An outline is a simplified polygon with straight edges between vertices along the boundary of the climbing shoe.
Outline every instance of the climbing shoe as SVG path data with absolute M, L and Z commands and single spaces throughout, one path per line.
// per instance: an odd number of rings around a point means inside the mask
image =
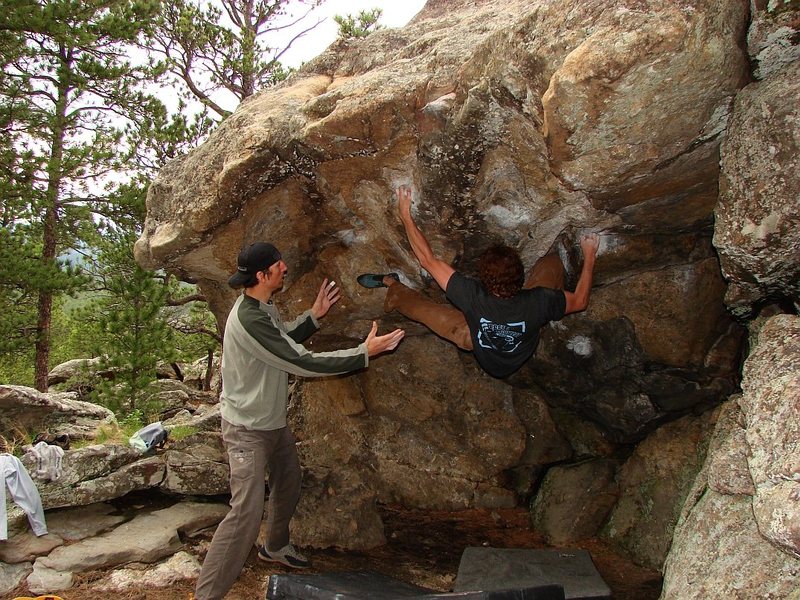
M 371 288 L 388 287 L 383 281 L 384 277 L 389 277 L 399 282 L 399 275 L 393 272 L 386 274 L 373 274 L 369 273 L 363 274 L 357 277 L 357 281 L 362 287 Z

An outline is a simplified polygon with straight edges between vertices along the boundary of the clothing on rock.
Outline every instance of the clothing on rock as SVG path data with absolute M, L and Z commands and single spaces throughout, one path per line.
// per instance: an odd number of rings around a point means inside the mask
M 41 497 L 35 483 L 19 458 L 10 454 L 0 454 L 0 472 L 3 478 L 4 485 L 0 485 L 0 540 L 8 540 L 8 519 L 6 505 L 6 490 L 7 488 L 11 498 L 27 515 L 31 528 L 36 536 L 41 536 L 47 534 L 47 530 Z

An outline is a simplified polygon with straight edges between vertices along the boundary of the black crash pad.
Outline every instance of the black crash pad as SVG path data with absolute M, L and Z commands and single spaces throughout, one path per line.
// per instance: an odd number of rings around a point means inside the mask
M 406 583 L 385 575 L 373 572 L 335 572 L 316 574 L 272 574 L 267 582 L 266 600 L 395 600 L 404 599 L 427 600 L 564 600 L 564 591 L 560 585 L 537 586 L 526 589 L 509 589 L 486 591 L 478 590 L 444 593 Z
M 564 588 L 565 600 L 611 598 L 611 591 L 598 572 L 588 551 L 580 549 L 559 550 L 543 549 L 504 549 L 481 547 L 468 547 L 462 555 L 454 588 L 458 592 L 474 590 L 495 590 L 507 588 L 519 589 L 559 583 Z

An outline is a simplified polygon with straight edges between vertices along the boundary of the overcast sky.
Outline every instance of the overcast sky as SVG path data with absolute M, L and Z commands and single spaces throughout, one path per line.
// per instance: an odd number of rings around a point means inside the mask
M 379 23 L 386 27 L 402 27 L 415 15 L 420 11 L 425 4 L 425 0 L 326 0 L 301 24 L 307 27 L 322 18 L 323 22 L 312 32 L 293 44 L 292 48 L 282 57 L 282 62 L 288 66 L 296 67 L 320 54 L 335 40 L 338 32 L 338 26 L 332 18 L 336 15 L 351 15 L 356 16 L 360 11 L 379 8 L 383 11 Z

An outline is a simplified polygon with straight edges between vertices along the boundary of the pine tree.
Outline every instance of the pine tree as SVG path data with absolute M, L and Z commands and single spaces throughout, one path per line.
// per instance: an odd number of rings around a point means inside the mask
M 3 215 L 12 225 L 4 241 L 7 252 L 23 257 L 29 275 L 23 283 L 24 291 L 36 301 L 35 344 L 35 387 L 46 390 L 51 341 L 50 333 L 54 295 L 73 290 L 84 282 L 58 258 L 70 249 L 81 249 L 96 231 L 95 219 L 106 212 L 110 203 L 97 189 L 103 178 L 123 170 L 118 147 L 123 135 L 117 121 L 140 110 L 151 101 L 136 90 L 142 75 L 126 61 L 126 46 L 136 40 L 158 12 L 158 0 L 23 0 L 5 5 L 0 17 L 0 39 L 4 52 L 4 75 L 0 82 L 0 104 L 8 137 L 4 144 L 3 168 L 8 170 L 13 202 L 4 200 Z M 6 301 L 13 301 L 15 281 L 8 272 L 0 282 Z
M 362 10 L 355 16 L 349 14 L 345 16 L 339 15 L 334 16 L 334 21 L 338 24 L 339 28 L 338 36 L 344 39 L 365 37 L 375 31 L 383 28 L 378 22 L 383 12 L 381 8 L 375 8 L 370 10 Z
M 213 3 L 197 0 L 166 0 L 157 27 L 143 46 L 159 64 L 163 74 L 184 86 L 186 98 L 198 101 L 222 120 L 231 113 L 219 100 L 219 93 L 228 95 L 237 103 L 258 91 L 285 79 L 289 72 L 280 62 L 283 55 L 292 45 L 315 28 L 321 21 L 309 22 L 307 26 L 296 32 L 289 41 L 275 47 L 267 39 L 277 32 L 299 26 L 322 0 L 217 0 Z M 301 14 L 294 14 L 289 8 L 298 8 Z
M 135 229 L 122 230 L 107 223 L 104 237 L 96 249 L 95 298 L 82 312 L 81 319 L 97 332 L 92 354 L 102 358 L 95 369 L 115 373 L 114 378 L 107 382 L 101 382 L 94 392 L 94 400 L 121 414 L 127 414 L 135 410 L 146 410 L 147 406 L 142 404 L 148 387 L 156 378 L 156 369 L 160 362 L 173 360 L 175 356 L 174 332 L 167 322 L 163 310 L 168 297 L 168 287 L 151 272 L 141 268 L 134 260 L 132 249 L 137 233 Z

